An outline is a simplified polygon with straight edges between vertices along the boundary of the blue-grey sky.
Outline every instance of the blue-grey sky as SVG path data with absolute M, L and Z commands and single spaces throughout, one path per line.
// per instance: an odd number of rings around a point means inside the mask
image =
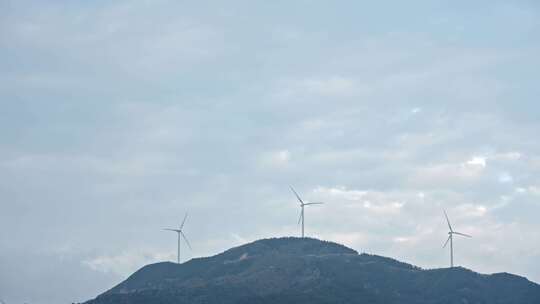
M 327 202 L 306 210 L 306 234 L 338 242 L 360 251 L 389 256 L 427 268 L 448 266 L 448 251 L 442 248 L 447 230 L 442 210 L 446 209 L 456 229 L 475 237 L 455 239 L 456 264 L 486 273 L 508 271 L 540 283 L 540 103 L 540 5 L 535 1 L 360 1 L 168 1 L 1 1 L 0 13 L 0 298 L 9 303 L 66 303 L 91 299 L 147 263 L 175 259 L 176 235 L 160 230 L 177 225 L 187 210 L 190 214 L 185 230 L 194 248 L 184 258 L 214 254 L 236 245 L 259 238 L 298 235 L 298 205 L 288 187 L 291 183 L 307 200 Z

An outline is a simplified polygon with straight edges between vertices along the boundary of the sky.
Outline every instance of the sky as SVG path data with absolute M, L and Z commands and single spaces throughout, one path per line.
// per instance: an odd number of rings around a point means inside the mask
M 212 255 L 241 244 L 262 238 L 300 235 L 298 203 L 288 187 L 292 184 L 305 200 L 326 202 L 306 209 L 306 235 L 341 243 L 359 251 L 388 256 L 426 268 L 449 267 L 449 248 L 442 249 L 448 230 L 442 209 L 446 210 L 455 230 L 474 236 L 454 239 L 455 264 L 484 273 L 511 272 L 540 283 L 540 103 L 540 6 L 537 1 L 220 1 L 52 1 L 0 0 L 0 299 L 7 303 L 66 303 L 89 300 L 118 283 L 145 264 L 176 259 L 176 234 L 161 229 L 177 227 L 186 212 L 190 213 L 184 230 L 194 249 L 182 248 L 182 259 Z

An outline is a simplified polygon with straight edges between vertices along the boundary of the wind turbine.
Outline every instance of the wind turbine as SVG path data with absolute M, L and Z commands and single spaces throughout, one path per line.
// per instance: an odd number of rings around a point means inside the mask
M 458 232 L 457 232 L 453 230 L 446 212 L 447 211 L 443 210 L 449 229 L 448 235 L 449 235 L 443 247 L 444 249 L 448 243 L 449 241 L 450 243 L 450 267 L 454 267 L 453 258 L 453 235 L 458 235 L 471 238 L 472 236 Z
M 289 186 L 292 191 L 293 192 L 300 203 L 301 210 L 299 219 L 298 223 L 300 224 L 301 221 L 302 227 L 302 238 L 304 238 L 304 207 L 310 205 L 317 205 L 322 204 L 324 203 L 320 202 L 304 203 L 304 202 L 297 193 L 292 186 Z
M 180 253 L 181 237 L 183 238 L 190 249 L 192 249 L 192 248 L 188 240 L 184 234 L 182 229 L 183 229 L 186 219 L 188 214 L 186 213 L 184 218 L 180 226 L 179 225 L 179 229 L 164 229 L 164 230 L 176 232 L 178 235 L 178 239 L 177 258 L 177 263 L 180 264 Z

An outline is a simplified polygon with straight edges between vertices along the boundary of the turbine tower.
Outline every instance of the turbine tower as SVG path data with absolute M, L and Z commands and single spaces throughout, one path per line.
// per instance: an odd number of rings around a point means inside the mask
M 300 203 L 301 210 L 299 219 L 298 223 L 299 225 L 301 221 L 302 228 L 301 233 L 302 231 L 302 238 L 304 238 L 304 214 L 304 207 L 310 205 L 317 205 L 322 204 L 324 203 L 320 202 L 304 203 L 304 202 L 297 193 L 292 186 L 289 186 L 292 191 L 293 192 Z
M 458 235 L 467 237 L 471 238 L 472 236 L 458 232 L 457 232 L 453 230 L 446 212 L 447 211 L 443 210 L 448 226 L 449 230 L 448 234 L 448 238 L 445 243 L 443 247 L 444 249 L 447 245 L 449 241 L 450 243 L 450 267 L 454 267 L 453 256 L 453 235 Z
M 178 229 L 164 229 L 164 230 L 176 232 L 178 236 L 177 259 L 177 263 L 180 264 L 180 252 L 181 242 L 181 238 L 183 238 L 190 249 L 191 250 L 192 248 L 188 240 L 183 232 L 183 228 L 188 214 L 186 213 L 184 218 Z

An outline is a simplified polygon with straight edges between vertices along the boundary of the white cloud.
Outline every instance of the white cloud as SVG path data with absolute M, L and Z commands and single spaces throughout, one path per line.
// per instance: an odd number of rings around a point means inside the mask
M 488 210 L 486 206 L 473 204 L 461 204 L 456 207 L 457 212 L 460 216 L 471 217 L 483 217 L 481 216 L 487 215 L 486 214 Z
M 522 194 L 527 192 L 527 189 L 522 187 L 519 187 L 515 188 L 515 191 L 518 193 Z
M 234 241 L 237 245 L 241 245 L 247 243 L 248 241 L 247 239 L 243 237 L 238 234 L 235 233 L 231 233 L 231 236 Z
M 343 186 L 331 187 L 323 187 L 319 186 L 313 190 L 314 194 L 323 199 L 333 202 L 338 202 L 347 203 L 348 207 L 357 208 L 359 207 L 370 212 L 380 214 L 397 214 L 405 204 L 405 202 L 398 200 L 399 195 L 394 196 L 394 195 L 376 191 L 369 191 L 349 189 Z
M 411 242 L 412 238 L 410 237 L 397 237 L 393 238 L 393 241 L 397 243 L 407 243 Z
M 289 150 L 283 149 L 284 150 L 279 150 L 266 153 L 263 154 L 260 159 L 260 164 L 265 167 L 276 168 L 285 168 L 289 163 L 291 159 L 291 154 Z
M 485 168 L 487 164 L 486 159 L 487 161 L 487 158 L 482 156 L 475 156 L 466 162 L 467 165 L 474 166 L 478 166 L 484 168 Z
M 82 261 L 82 264 L 93 270 L 106 273 L 114 273 L 122 276 L 126 276 L 145 265 L 152 263 L 167 261 L 171 261 L 177 259 L 174 255 L 162 253 L 135 251 L 125 251 L 117 255 L 105 255 L 99 256 Z
M 410 110 L 411 114 L 417 114 L 421 112 L 422 110 L 421 108 L 417 107 Z
M 509 173 L 505 172 L 504 172 L 500 174 L 499 173 L 498 180 L 501 183 L 511 183 L 513 182 L 513 178 Z
M 410 181 L 419 186 L 426 187 L 426 186 L 433 187 L 443 184 L 452 185 L 468 183 L 479 180 L 483 173 L 486 163 L 479 160 L 473 160 L 473 164 L 468 161 L 465 163 L 443 163 L 424 166 L 420 166 L 414 170 L 413 174 Z
M 357 201 L 365 197 L 368 192 L 360 190 L 350 190 L 343 186 L 329 187 L 331 188 L 323 187 L 319 186 L 312 191 L 316 194 L 323 194 L 321 195 L 336 197 L 341 199 Z
M 277 152 L 276 153 L 274 159 L 279 162 L 284 163 L 288 162 L 290 159 L 290 152 L 287 150 L 282 150 Z
M 522 158 L 522 154 L 521 152 L 513 151 L 512 152 L 502 153 L 496 154 L 491 157 L 490 158 L 490 159 L 499 160 L 505 160 L 514 161 L 519 160 Z
M 394 214 L 399 213 L 400 209 L 406 204 L 402 202 L 374 203 L 370 202 L 372 201 L 366 200 L 363 203 L 363 207 L 378 214 Z
M 529 186 L 527 189 L 529 193 L 536 195 L 540 195 L 540 186 Z
M 520 194 L 527 194 L 536 195 L 540 195 L 540 186 L 530 185 L 532 186 L 524 187 L 517 187 L 513 190 L 517 193 Z

